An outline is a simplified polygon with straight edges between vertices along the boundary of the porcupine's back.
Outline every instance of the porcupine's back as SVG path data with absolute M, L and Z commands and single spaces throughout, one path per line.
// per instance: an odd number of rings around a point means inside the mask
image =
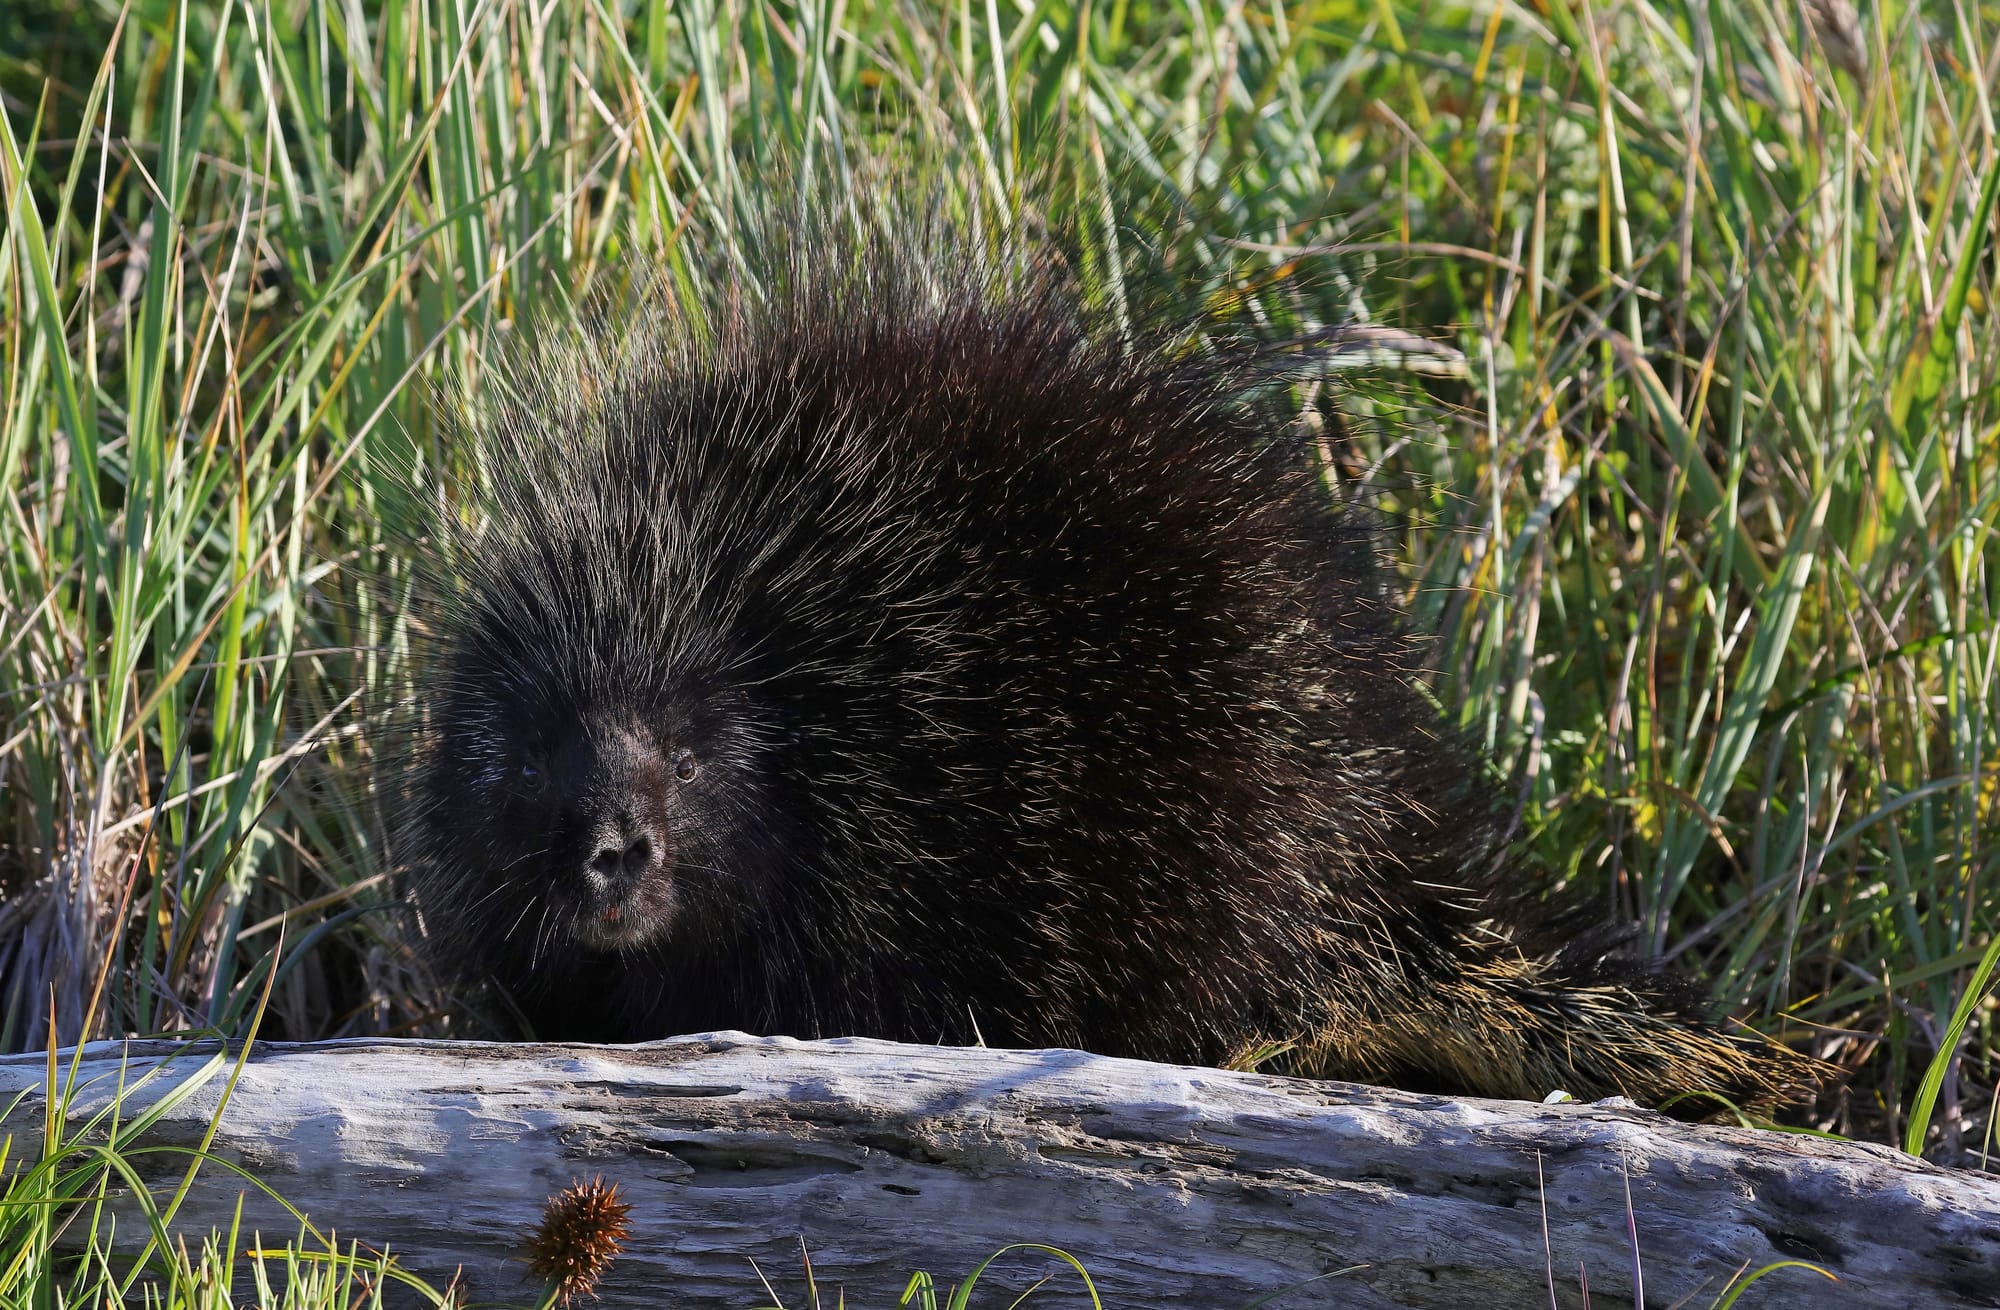
M 792 279 L 765 303 L 734 306 L 700 331 L 668 313 L 538 360 L 478 435 L 484 474 L 474 522 L 447 545 L 433 597 L 438 646 L 419 698 L 426 718 L 403 827 L 425 916 L 448 961 L 511 990 L 540 1036 L 638 1039 L 712 1028 L 1080 1047 L 1159 1059 L 1213 1061 L 1263 1039 L 1296 1040 L 1319 1072 L 1473 1091 L 1664 1094 L 1687 1082 L 1759 1102 L 1811 1082 L 1794 1056 L 1691 1029 L 1671 989 L 1623 966 L 1548 950 L 1477 878 L 1494 857 L 1488 801 L 1411 686 L 1412 649 L 1383 593 L 1366 524 L 1337 506 L 1225 358 L 1094 326 L 1056 279 L 916 271 L 879 254 Z

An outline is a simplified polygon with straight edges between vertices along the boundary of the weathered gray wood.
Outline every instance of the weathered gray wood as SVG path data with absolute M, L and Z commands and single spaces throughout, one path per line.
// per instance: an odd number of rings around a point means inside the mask
M 720 1034 L 628 1047 L 376 1041 L 259 1046 L 236 1088 L 216 1143 L 324 1225 L 397 1251 L 406 1265 L 441 1284 L 460 1263 L 479 1298 L 524 1303 L 533 1294 L 513 1256 L 549 1194 L 580 1175 L 619 1181 L 634 1206 L 631 1248 L 605 1281 L 607 1305 L 764 1305 L 752 1257 L 794 1310 L 805 1303 L 801 1237 L 822 1287 L 844 1283 L 848 1306 L 892 1307 L 916 1268 L 948 1284 L 1008 1242 L 1048 1242 L 1080 1258 L 1109 1307 L 1182 1306 L 1227 1310 L 1290 1287 L 1273 1308 L 1545 1306 L 1543 1205 L 1560 1301 L 1575 1306 L 1581 1263 L 1596 1308 L 1631 1305 L 1627 1175 L 1650 1305 L 1708 1306 L 1734 1270 L 1788 1258 L 1814 1259 L 1842 1277 L 1838 1286 L 1798 1269 L 1778 1271 L 1745 1293 L 1743 1307 L 1990 1307 L 2000 1302 L 2000 1182 L 1925 1165 L 1887 1149 L 1774 1133 L 1683 1125 L 1630 1108 L 1452 1100 L 1349 1086 L 1122 1061 L 1074 1052 L 928 1048 L 869 1041 L 804 1042 Z M 85 1077 L 138 1073 L 175 1048 L 101 1043 L 86 1050 Z M 182 1213 L 192 1227 L 226 1226 L 241 1182 L 214 1170 Z M 1050 1261 L 1026 1251 L 1002 1259 L 975 1305 L 1003 1306 Z M 161 1126 L 167 1140 L 197 1141 L 222 1085 L 216 1078 Z M 42 1082 L 40 1059 L 0 1060 L 0 1100 Z M 1033 1304 L 1084 1305 L 1075 1273 L 1060 1273 Z M 289 1235 L 291 1222 L 255 1199 L 247 1209 L 267 1237 Z M 36 1137 L 39 1093 L 6 1124 L 18 1142 Z M 115 1079 L 101 1079 L 72 1110 L 101 1105 Z

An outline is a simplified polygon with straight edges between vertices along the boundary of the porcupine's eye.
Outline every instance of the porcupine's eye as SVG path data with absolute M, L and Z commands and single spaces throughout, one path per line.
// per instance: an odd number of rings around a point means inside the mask
M 673 757 L 673 765 L 675 776 L 683 783 L 692 781 L 697 772 L 696 760 L 692 751 L 684 749 L 675 753 Z
M 542 768 L 533 761 L 523 761 L 519 768 L 518 775 L 522 783 L 531 790 L 539 790 L 544 784 L 546 776 Z

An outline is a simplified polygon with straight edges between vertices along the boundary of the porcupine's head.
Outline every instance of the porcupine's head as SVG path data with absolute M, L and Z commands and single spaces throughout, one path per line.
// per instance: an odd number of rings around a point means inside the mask
M 569 687 L 533 664 L 566 638 L 536 626 L 551 616 L 528 607 L 510 614 L 498 607 L 472 621 L 447 647 L 444 692 L 432 703 L 431 740 L 417 789 L 436 836 L 428 845 L 429 881 L 456 880 L 448 895 L 473 930 L 531 961 L 569 945 L 607 952 L 649 946 L 675 932 L 695 944 L 734 933 L 743 906 L 756 898 L 758 830 L 739 827 L 750 798 L 764 791 L 758 732 L 738 699 L 704 697 L 700 690 L 636 671 L 624 679 Z
M 649 385 L 577 355 L 515 367 L 507 384 L 524 390 L 487 407 L 474 445 L 480 465 L 455 487 L 463 506 L 430 517 L 434 541 L 422 612 L 430 643 L 417 688 L 416 729 L 400 827 L 430 930 L 449 954 L 516 978 L 588 954 L 625 954 L 670 943 L 683 956 L 723 947 L 745 932 L 754 907 L 767 904 L 784 823 L 775 810 L 775 760 L 783 730 L 743 681 L 744 634 L 728 618 L 733 600 L 714 591 L 720 558 L 691 490 L 701 481 L 676 458 L 688 435 L 673 415 L 649 413 Z

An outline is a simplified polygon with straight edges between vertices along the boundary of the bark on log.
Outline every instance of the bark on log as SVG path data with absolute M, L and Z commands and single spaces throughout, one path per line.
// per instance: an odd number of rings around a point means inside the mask
M 630 1047 L 384 1041 L 259 1046 L 234 1091 L 213 1149 L 253 1171 L 321 1225 L 394 1251 L 406 1266 L 441 1285 L 460 1264 L 478 1299 L 525 1304 L 534 1296 L 518 1254 L 550 1194 L 579 1176 L 618 1181 L 633 1204 L 631 1243 L 601 1288 L 607 1305 L 766 1305 L 752 1258 L 794 1310 L 805 1302 L 801 1238 L 828 1307 L 839 1284 L 850 1307 L 892 1307 L 919 1268 L 948 1285 L 1008 1242 L 1046 1242 L 1079 1258 L 1108 1307 L 1242 1307 L 1271 1292 L 1273 1309 L 1546 1305 L 1551 1265 L 1559 1303 L 1577 1306 L 1580 1265 L 1596 1308 L 1633 1305 L 1627 1179 L 1648 1306 L 1708 1306 L 1735 1271 L 1789 1258 L 1815 1261 L 1842 1280 L 1782 1269 L 1747 1290 L 1740 1307 L 1990 1307 L 2000 1302 L 2000 1181 L 1923 1164 L 1888 1149 L 1771 1132 L 1687 1126 L 1635 1108 L 1456 1100 L 1351 1086 L 1109 1059 L 1076 1052 L 930 1048 L 860 1040 L 809 1042 L 719 1034 Z M 126 1083 L 167 1056 L 192 1069 L 195 1048 L 103 1042 L 88 1048 L 72 1119 L 105 1103 L 124 1059 Z M 31 1089 L 6 1126 L 19 1144 L 39 1137 L 41 1057 L 0 1060 L 0 1102 Z M 211 1168 L 180 1215 L 186 1229 L 227 1228 L 241 1180 Z M 1053 1264 L 1031 1251 L 996 1262 L 972 1305 L 1003 1306 Z M 197 1143 L 223 1086 L 217 1077 L 161 1124 L 159 1139 Z M 1063 1267 L 1030 1305 L 1086 1306 L 1076 1274 Z M 291 1235 L 293 1222 L 253 1193 L 245 1217 L 270 1240 Z

